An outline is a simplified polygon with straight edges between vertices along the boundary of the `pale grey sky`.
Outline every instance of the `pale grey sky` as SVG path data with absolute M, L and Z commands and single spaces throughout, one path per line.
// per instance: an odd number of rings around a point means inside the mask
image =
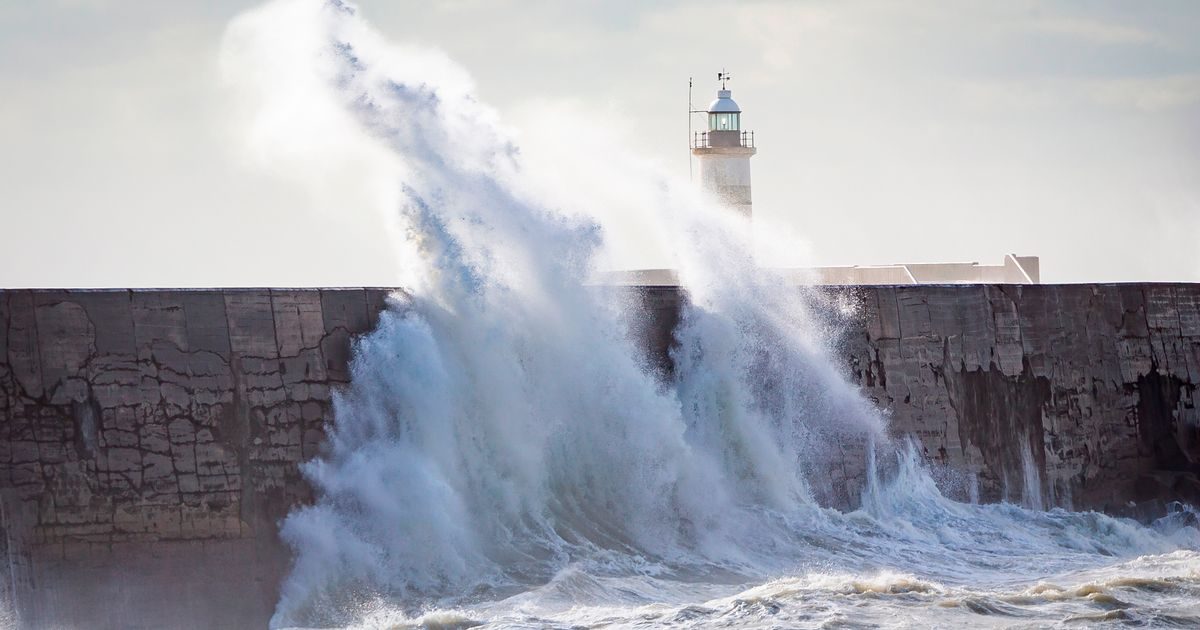
M 794 230 L 810 264 L 836 264 L 974 260 L 997 263 L 1005 252 L 1041 255 L 1044 282 L 1200 279 L 1200 2 L 1177 1 L 1005 1 L 588 2 L 473 0 L 430 2 L 360 0 L 361 15 L 392 40 L 440 48 L 474 75 L 482 99 L 498 108 L 534 166 L 548 168 L 556 151 L 590 151 L 594 160 L 620 159 L 594 148 L 594 137 L 617 139 L 624 150 L 687 178 L 686 78 L 696 76 L 696 105 L 710 101 L 717 69 L 733 72 L 732 89 L 760 146 L 753 163 L 756 216 Z M 113 0 L 53 0 L 0 6 L 0 286 L 389 285 L 397 278 L 379 213 L 358 207 L 354 191 L 315 195 L 247 164 L 228 86 L 220 80 L 219 53 L 225 24 L 254 1 L 140 2 Z M 661 253 L 639 241 L 637 217 L 627 217 L 609 232 L 614 261 L 625 266 L 661 264 Z

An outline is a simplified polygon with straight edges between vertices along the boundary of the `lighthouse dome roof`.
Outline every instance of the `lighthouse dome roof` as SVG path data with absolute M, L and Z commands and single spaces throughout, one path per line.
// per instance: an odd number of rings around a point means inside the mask
M 707 111 L 710 113 L 737 113 L 741 112 L 740 108 L 736 102 L 731 99 L 731 90 L 718 90 L 717 95 L 719 97 L 710 104 Z

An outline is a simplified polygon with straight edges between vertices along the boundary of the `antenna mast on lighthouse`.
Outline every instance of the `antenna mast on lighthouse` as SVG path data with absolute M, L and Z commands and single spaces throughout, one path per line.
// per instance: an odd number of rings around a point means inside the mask
M 694 144 L 695 141 L 692 130 L 692 117 L 698 113 L 707 113 L 706 110 L 696 110 L 693 105 L 692 98 L 693 78 L 689 76 L 688 109 L 688 131 L 689 143 Z M 693 180 L 693 168 L 691 151 L 689 154 L 689 181 Z

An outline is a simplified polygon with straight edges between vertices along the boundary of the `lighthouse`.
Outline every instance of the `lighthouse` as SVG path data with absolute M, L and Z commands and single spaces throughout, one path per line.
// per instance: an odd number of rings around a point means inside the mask
M 707 131 L 693 134 L 691 152 L 698 162 L 701 187 L 710 192 L 726 205 L 750 219 L 752 215 L 751 181 L 750 158 L 756 153 L 753 132 L 743 131 L 741 117 L 742 111 L 731 95 L 731 90 L 727 89 L 728 73 L 722 72 L 717 75 L 722 84 L 716 98 L 707 109 Z

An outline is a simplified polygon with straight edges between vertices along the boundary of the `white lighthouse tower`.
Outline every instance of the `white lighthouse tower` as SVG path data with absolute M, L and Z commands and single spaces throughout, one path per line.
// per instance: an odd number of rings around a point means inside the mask
M 731 91 L 725 87 L 730 75 L 722 71 L 717 77 L 722 83 L 716 99 L 707 108 L 708 123 L 706 132 L 698 132 L 693 135 L 691 153 L 698 159 L 701 186 L 713 194 L 726 205 L 750 218 L 752 217 L 751 177 L 750 158 L 756 153 L 753 132 L 743 131 L 741 123 L 741 109 L 731 97 Z

